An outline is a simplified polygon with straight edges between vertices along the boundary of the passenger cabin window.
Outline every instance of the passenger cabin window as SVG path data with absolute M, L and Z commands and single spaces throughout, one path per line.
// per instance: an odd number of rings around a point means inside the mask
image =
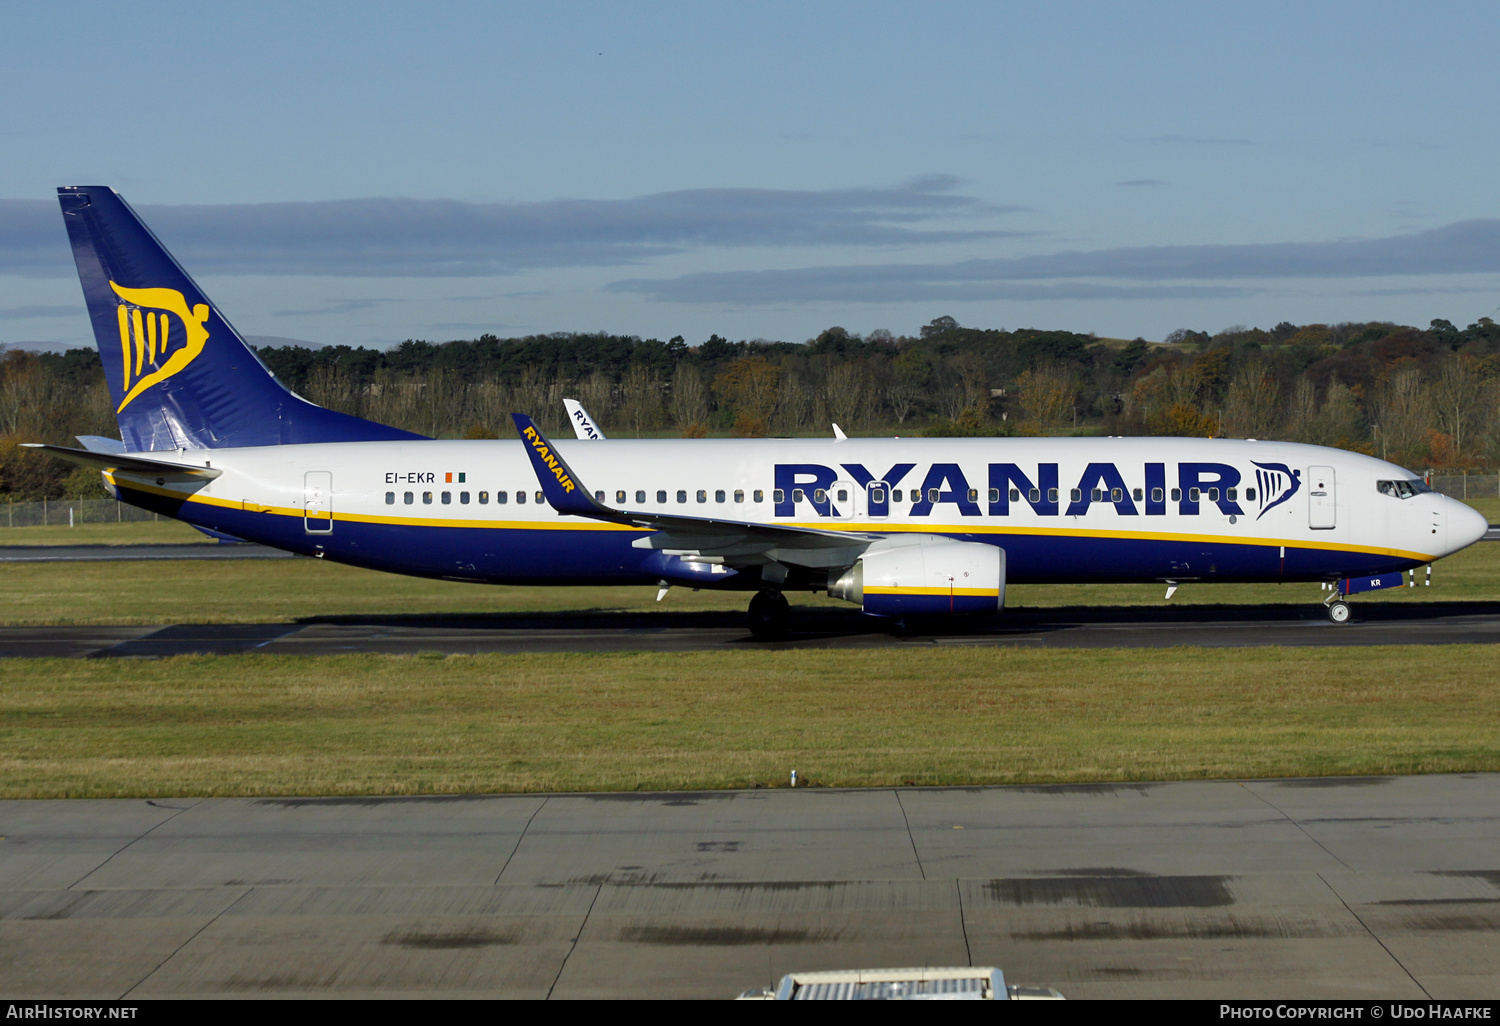
M 1095 488 L 1091 490 L 1090 502 L 1098 502 L 1103 500 L 1103 490 Z
M 1218 502 L 1220 493 L 1218 488 L 1216 487 L 1208 489 L 1208 498 L 1210 502 Z
M 928 502 L 935 503 L 940 501 L 940 491 L 936 488 L 930 488 L 928 491 Z
M 826 490 L 820 488 L 813 491 L 813 499 L 814 503 L 821 504 L 827 501 L 828 496 Z
M 1196 488 L 1191 488 L 1189 491 L 1189 500 L 1193 502 L 1199 501 L 1201 494 L 1200 489 Z
M 467 491 L 462 491 L 459 495 L 460 504 L 470 504 L 471 494 Z
M 684 504 L 688 501 L 687 496 L 687 490 L 677 490 L 677 502 L 680 504 Z
M 403 503 L 409 505 L 414 503 L 414 492 L 406 491 L 403 496 Z
M 899 502 L 903 501 L 903 493 L 901 489 L 894 489 L 892 492 L 892 501 Z
M 1164 501 L 1164 490 L 1161 488 L 1153 488 L 1151 492 L 1151 501 L 1155 503 L 1159 503 Z
M 716 490 L 715 495 L 715 501 L 718 503 L 722 503 L 726 501 L 726 492 L 723 490 Z
M 452 500 L 452 493 L 444 490 L 441 494 L 441 504 L 451 504 Z
M 385 503 L 391 505 L 395 504 L 395 492 L 385 492 Z
M 1181 492 L 1180 488 L 1172 488 L 1170 495 L 1171 501 L 1178 502 L 1181 500 Z
M 429 491 L 423 493 L 422 500 L 424 504 L 431 504 L 433 501 L 433 493 Z
M 1000 489 L 996 488 L 991 488 L 989 491 L 988 498 L 991 503 L 998 503 L 1000 496 Z
M 534 499 L 536 504 L 545 504 L 545 498 L 544 494 L 541 490 L 537 490 L 534 494 Z
M 968 502 L 977 502 L 979 493 L 977 489 L 970 489 L 968 492 Z
M 734 493 L 734 503 L 744 503 L 745 499 L 745 494 L 743 490 L 736 490 Z
M 884 504 L 886 501 L 886 494 L 883 488 L 877 486 L 870 488 L 869 499 L 872 504 Z
M 1253 488 L 1247 488 L 1245 492 L 1247 501 L 1254 501 L 1256 498 L 1256 490 Z
M 516 504 L 525 504 L 527 500 L 526 492 L 518 490 L 516 494 Z
M 1237 501 L 1238 493 L 1238 489 L 1234 488 L 1228 488 L 1226 494 L 1227 501 Z
M 1143 500 L 1143 491 L 1140 487 L 1133 490 L 1133 499 L 1138 502 Z
M 773 492 L 773 502 L 778 503 L 782 503 L 784 500 L 784 489 L 775 489 Z M 757 496 L 760 494 L 758 491 Z
M 1009 502 L 1018 502 L 1020 499 L 1020 494 L 1019 490 L 1015 488 L 1011 488 L 1009 491 Z
M 508 492 L 504 491 L 497 491 L 495 497 L 496 504 L 506 504 L 508 501 Z
M 1072 502 L 1079 502 L 1082 498 L 1082 493 L 1080 489 L 1075 488 L 1071 490 L 1070 497 Z
M 645 504 L 647 500 L 647 493 L 643 490 L 637 490 L 635 493 L 635 500 L 636 504 L 641 505 Z
M 1047 491 L 1047 501 L 1050 503 L 1056 503 L 1058 500 L 1059 490 L 1056 488 L 1049 488 Z
M 847 489 L 839 489 L 836 493 L 836 500 L 841 502 L 848 501 L 848 494 Z
M 792 500 L 794 503 L 803 501 L 804 493 L 802 489 L 798 488 L 794 488 L 792 491 Z
M 1110 493 L 1110 501 L 1114 503 L 1118 503 L 1122 501 L 1123 497 L 1123 490 L 1119 488 L 1113 488 Z
M 478 494 L 478 504 L 489 504 L 489 491 L 480 491 Z
M 658 490 L 656 494 L 656 501 L 660 504 L 665 504 L 668 500 L 668 493 L 664 490 Z
M 764 499 L 764 494 L 762 490 L 754 490 L 752 494 L 753 501 L 756 503 L 761 503 Z M 778 490 L 778 497 L 776 501 L 780 501 Z
M 627 493 L 623 490 L 617 490 L 616 495 L 616 503 L 621 504 L 625 503 L 627 499 Z
M 696 499 L 698 503 L 707 503 L 707 494 L 706 490 L 700 490 L 702 489 L 696 491 Z

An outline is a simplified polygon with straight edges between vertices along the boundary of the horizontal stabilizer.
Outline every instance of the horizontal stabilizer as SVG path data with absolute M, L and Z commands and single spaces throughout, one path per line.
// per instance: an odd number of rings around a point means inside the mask
M 105 436 L 89 435 L 75 436 L 85 449 L 91 452 L 122 454 L 127 451 L 123 441 Z
M 61 459 L 87 466 L 103 471 L 122 471 L 130 473 L 184 475 L 208 480 L 221 476 L 222 470 L 210 467 L 175 463 L 145 458 L 132 454 L 119 454 L 77 449 L 40 443 L 22 443 L 22 447 L 39 450 Z

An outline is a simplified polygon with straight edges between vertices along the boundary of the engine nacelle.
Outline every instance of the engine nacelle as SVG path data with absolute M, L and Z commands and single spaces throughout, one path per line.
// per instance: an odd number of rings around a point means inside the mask
M 861 605 L 863 612 L 879 615 L 912 615 L 958 613 L 994 613 L 1003 608 L 1005 585 L 1005 551 L 997 546 L 939 538 L 892 539 L 887 545 L 869 550 L 850 569 L 827 587 L 829 596 Z

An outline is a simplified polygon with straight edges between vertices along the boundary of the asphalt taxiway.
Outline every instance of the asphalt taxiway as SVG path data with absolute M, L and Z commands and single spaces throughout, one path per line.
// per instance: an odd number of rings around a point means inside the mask
M 913 965 L 1000 965 L 1011 982 L 1054 986 L 1071 998 L 1490 998 L 1500 993 L 1500 775 L 1021 787 L 428 797 L 0 801 L 0 995 L 38 997 L 294 996 L 727 997 L 795 970 Z
M 251 652 L 302 655 L 439 652 L 451 654 L 494 653 L 729 651 L 750 648 L 900 648 L 942 646 L 999 646 L 1071 648 L 1204 646 L 1209 647 L 1415 645 L 1500 642 L 1500 603 L 1357 603 L 1352 621 L 1339 625 L 1328 623 L 1319 606 L 1104 607 L 1012 610 L 991 621 L 899 625 L 863 616 L 854 610 L 807 609 L 799 614 L 795 630 L 786 641 L 763 642 L 753 639 L 738 612 L 519 615 L 463 617 L 349 616 L 290 623 L 0 627 L 0 657 L 160 657 L 183 654 L 229 654 Z

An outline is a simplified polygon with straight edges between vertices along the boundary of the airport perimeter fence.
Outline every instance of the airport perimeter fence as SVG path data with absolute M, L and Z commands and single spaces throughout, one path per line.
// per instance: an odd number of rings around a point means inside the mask
M 7 502 L 0 509 L 0 526 L 11 527 L 46 526 L 72 526 L 84 524 L 137 522 L 159 520 L 159 515 L 110 499 L 63 499 L 35 502 Z
M 1434 491 L 1460 499 L 1500 498 L 1500 474 L 1441 475 L 1433 474 L 1429 479 Z
M 70 526 L 84 524 L 137 522 L 161 520 L 159 515 L 110 499 L 74 499 L 33 502 L 7 502 L 0 509 L 0 526 L 9 527 L 44 526 Z M 1500 498 L 1500 474 L 1471 474 L 1467 475 L 1431 475 L 1430 482 L 1435 491 L 1460 499 Z

